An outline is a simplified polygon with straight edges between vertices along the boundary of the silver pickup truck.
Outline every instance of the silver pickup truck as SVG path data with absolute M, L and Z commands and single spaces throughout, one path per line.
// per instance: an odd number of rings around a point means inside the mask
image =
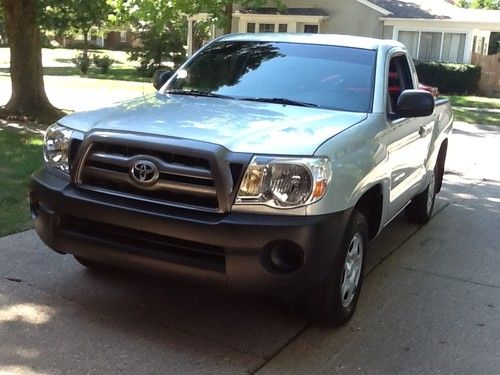
M 69 115 L 47 129 L 44 147 L 45 166 L 32 176 L 30 199 L 35 228 L 42 240 L 57 252 L 71 254 L 86 267 L 109 265 L 169 275 L 176 278 L 223 286 L 230 290 L 269 293 L 296 299 L 316 321 L 328 324 L 343 324 L 352 316 L 360 291 L 367 245 L 402 209 L 413 222 L 426 223 L 431 217 L 436 193 L 440 191 L 449 136 L 452 128 L 451 104 L 419 89 L 416 72 L 404 46 L 395 41 L 333 35 L 266 34 L 226 35 L 205 46 L 174 73 L 160 75 L 156 95 L 126 102 L 114 107 Z

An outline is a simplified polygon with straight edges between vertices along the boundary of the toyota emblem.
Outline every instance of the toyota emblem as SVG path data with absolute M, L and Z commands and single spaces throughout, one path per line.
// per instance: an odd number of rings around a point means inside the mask
M 157 182 L 159 175 L 159 170 L 156 164 L 148 160 L 138 160 L 134 162 L 134 163 L 130 171 L 130 175 L 133 181 L 140 185 L 150 186 Z

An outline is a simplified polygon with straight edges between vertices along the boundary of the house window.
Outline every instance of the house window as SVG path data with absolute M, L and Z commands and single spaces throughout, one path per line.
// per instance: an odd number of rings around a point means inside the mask
M 247 33 L 255 33 L 256 29 L 256 24 L 254 23 L 247 23 Z
M 463 63 L 465 52 L 465 44 L 466 34 L 458 33 L 428 32 L 410 31 L 398 31 L 398 40 L 406 46 L 411 56 L 420 60 L 427 61 L 437 61 Z
M 127 41 L 127 32 L 125 31 L 121 31 L 120 34 L 120 42 L 122 43 L 126 43 Z
M 275 31 L 275 24 L 259 24 L 259 33 L 267 33 L 265 32 L 274 33 Z
M 398 35 L 398 37 L 399 41 L 403 43 L 406 47 L 408 49 L 409 53 L 412 57 L 416 57 L 418 54 L 418 52 L 419 32 L 404 31 L 400 31 Z
M 319 31 L 319 26 L 317 25 L 305 25 L 304 28 L 304 33 L 313 33 L 317 34 Z
M 288 29 L 288 25 L 286 24 L 279 24 L 278 31 L 280 33 L 286 33 Z
M 428 61 L 440 61 L 440 53 L 441 49 L 442 33 L 430 32 L 422 32 L 420 38 L 419 50 L 418 57 L 419 60 Z
M 486 55 L 487 53 L 487 45 L 486 38 L 484 37 L 482 38 L 481 39 L 481 47 L 482 47 L 480 51 L 481 54 Z
M 444 33 L 443 46 L 441 60 L 442 61 L 457 63 L 463 61 L 464 52 L 465 48 L 465 34 L 451 33 Z

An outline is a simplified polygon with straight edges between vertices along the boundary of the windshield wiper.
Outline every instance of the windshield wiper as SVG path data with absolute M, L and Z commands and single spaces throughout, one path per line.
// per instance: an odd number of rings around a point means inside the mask
M 316 104 L 299 101 L 289 99 L 285 98 L 273 98 L 257 97 L 255 98 L 239 98 L 240 100 L 249 101 L 261 102 L 277 104 L 288 105 L 306 107 L 310 107 L 317 108 L 320 106 Z
M 230 99 L 234 99 L 233 97 L 225 95 L 223 95 L 211 92 L 207 92 L 198 90 L 191 90 L 173 89 L 169 89 L 171 90 L 166 90 L 165 93 L 171 94 L 188 95 L 197 96 L 210 97 L 217 98 Z

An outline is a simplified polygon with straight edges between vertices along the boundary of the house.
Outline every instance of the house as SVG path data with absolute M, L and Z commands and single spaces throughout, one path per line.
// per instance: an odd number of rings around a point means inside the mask
M 104 33 L 94 34 L 89 36 L 88 43 L 90 47 L 104 48 L 108 49 L 117 50 L 140 47 L 141 43 L 138 33 L 130 30 L 123 30 L 119 31 L 108 31 Z M 83 35 L 77 35 L 75 36 L 61 38 L 59 42 L 64 47 L 73 48 L 77 47 L 82 48 L 84 41 Z
M 444 0 L 370 0 L 282 0 L 286 8 L 280 9 L 270 6 L 254 9 L 246 9 L 235 5 L 232 22 L 232 32 L 287 32 L 310 33 L 331 33 L 355 35 L 399 40 L 405 44 L 413 57 L 420 60 L 465 63 L 471 63 L 472 52 L 487 53 L 490 32 L 500 32 L 500 11 L 463 9 L 451 4 Z M 193 52 L 192 35 L 188 40 L 188 51 Z M 192 33 L 192 23 L 200 17 L 189 19 L 190 32 Z M 220 29 L 212 33 L 213 37 L 220 35 Z

